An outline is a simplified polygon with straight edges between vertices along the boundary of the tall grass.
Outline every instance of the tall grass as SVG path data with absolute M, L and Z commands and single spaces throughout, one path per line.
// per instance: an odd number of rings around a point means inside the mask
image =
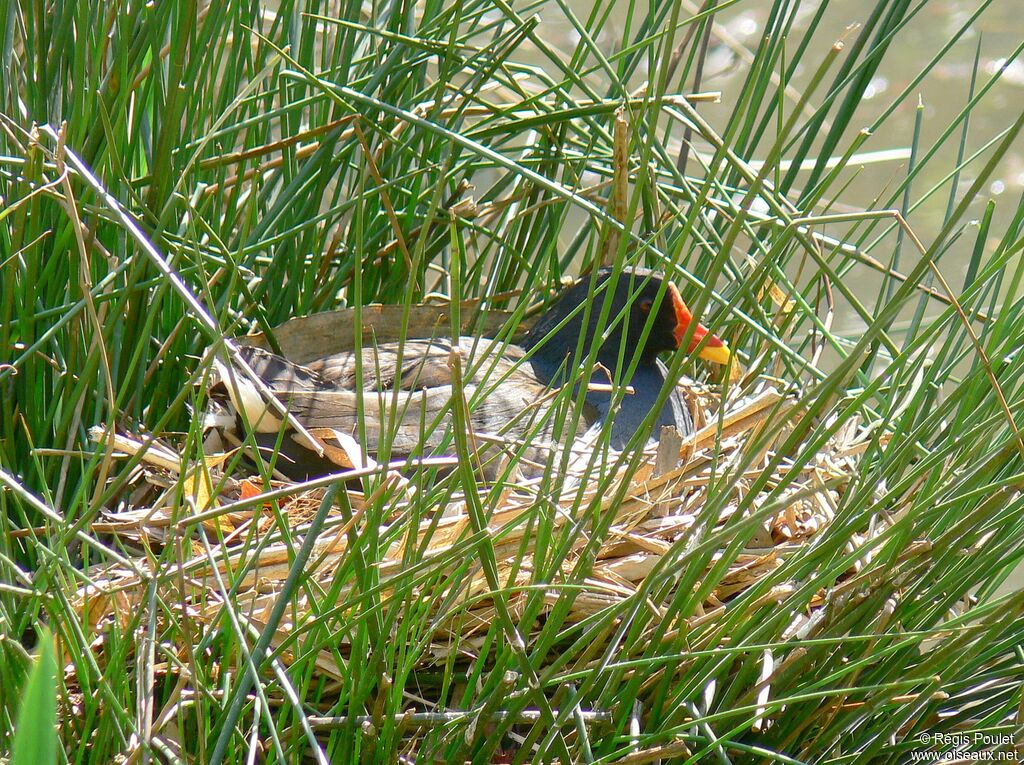
M 863 97 L 895 48 L 934 3 L 878 0 L 838 44 L 820 31 L 836 24 L 829 2 L 805 9 L 796 1 L 565 5 L 563 2 L 0 3 L 0 752 L 9 748 L 31 652 L 43 624 L 58 636 L 72 683 L 61 686 L 62 762 L 107 762 L 125 756 L 241 762 L 255 752 L 285 762 L 313 752 L 332 761 L 393 761 L 398 757 L 486 762 L 511 730 L 518 761 L 885 762 L 931 746 L 921 736 L 987 733 L 1004 752 L 1020 732 L 1024 598 L 1011 575 L 1023 556 L 1021 205 L 982 197 L 1018 143 L 1024 113 L 1011 109 L 996 135 L 977 139 L 969 119 L 988 105 L 1021 49 L 986 51 L 983 39 L 954 108 L 908 134 L 892 132 L 893 114 L 914 107 L 920 84 L 995 10 L 983 1 L 876 110 Z M 672 546 L 635 595 L 578 623 L 568 619 L 599 544 L 610 536 L 599 502 L 574 508 L 575 523 L 555 528 L 545 511 L 555 476 L 528 521 L 536 539 L 531 584 L 522 590 L 492 582 L 495 541 L 479 527 L 500 499 L 500 487 L 469 507 L 477 529 L 440 560 L 425 565 L 411 548 L 408 572 L 383 586 L 375 563 L 394 541 L 463 489 L 476 498 L 473 471 L 432 486 L 422 477 L 421 499 L 399 523 L 387 525 L 387 492 L 366 506 L 345 560 L 325 591 L 293 565 L 288 595 L 309 598 L 317 618 L 285 650 L 266 656 L 270 631 L 261 635 L 234 611 L 229 577 L 218 592 L 225 602 L 212 628 L 174 602 L 163 585 L 196 549 L 214 555 L 223 541 L 182 530 L 150 552 L 145 601 L 127 620 L 98 633 L 70 605 L 92 564 L 121 562 L 136 551 L 90 530 L 103 511 L 129 506 L 136 462 L 116 459 L 88 440 L 90 426 L 159 434 L 198 457 L 203 349 L 222 336 L 269 329 L 293 316 L 374 302 L 410 305 L 436 295 L 512 311 L 508 337 L 528 306 L 564 278 L 604 261 L 661 268 L 684 286 L 693 312 L 723 335 L 741 358 L 746 372 L 714 383 L 727 398 L 753 391 L 765 375 L 792 389 L 797 413 L 749 444 L 746 463 L 723 466 L 691 532 Z M 861 423 L 866 446 L 851 456 L 834 521 L 718 612 L 703 611 L 732 561 L 757 548 L 761 522 L 833 435 Z M 480 562 L 490 579 L 496 618 L 427 663 L 438 608 L 457 621 L 462 606 L 455 597 Z M 717 88 L 704 64 L 723 43 L 721 19 L 749 7 L 763 23 L 716 104 L 684 96 Z M 473 710 L 410 735 L 394 716 L 425 698 L 439 709 Z M 134 221 L 213 322 L 201 318 L 125 224 L 120 209 Z M 896 162 L 864 164 L 865 152 L 907 148 Z M 314 664 L 323 651 L 345 679 L 329 681 Z M 942 198 L 940 216 L 920 226 L 915 212 Z M 575 535 L 590 535 L 585 555 L 566 562 Z M 776 437 L 768 468 L 743 472 Z M 311 715 L 346 719 L 314 736 Z M 274 537 L 304 549 L 281 517 Z M 673 370 L 708 377 L 681 356 Z M 540 710 L 537 723 L 514 723 L 523 709 Z M 1006 60 L 993 74 L 979 56 Z

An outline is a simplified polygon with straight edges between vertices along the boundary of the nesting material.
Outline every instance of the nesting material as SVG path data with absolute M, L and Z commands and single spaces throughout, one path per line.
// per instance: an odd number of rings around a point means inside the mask
M 682 439 L 672 460 L 652 446 L 635 467 L 585 475 L 586 459 L 574 461 L 560 494 L 538 492 L 537 480 L 510 485 L 495 493 L 490 486 L 478 486 L 478 502 L 487 514 L 485 529 L 505 594 L 503 605 L 518 620 L 530 589 L 545 585 L 545 608 L 565 597 L 564 582 L 575 583 L 568 622 L 578 622 L 635 596 L 648 577 L 686 554 L 687 545 L 730 522 L 741 505 L 757 516 L 757 530 L 708 597 L 698 620 L 713 618 L 718 609 L 780 566 L 785 555 L 820 532 L 831 520 L 863 446 L 858 429 L 845 427 L 793 479 L 791 463 L 776 453 L 789 430 L 776 425 L 800 416 L 789 399 L 771 387 L 721 407 L 714 392 L 697 385 L 686 393 L 694 405 L 695 435 Z M 222 472 L 231 452 L 210 455 L 186 463 L 168 442 L 96 431 L 94 439 L 122 456 L 143 452 L 130 506 L 117 507 L 92 524 L 93 533 L 114 535 L 139 552 L 131 567 L 120 564 L 94 567 L 76 600 L 83 617 L 94 629 L 110 619 L 125 623 L 145 601 L 151 577 L 166 602 L 177 603 L 196 621 L 210 625 L 222 619 L 223 595 L 234 586 L 231 607 L 247 628 L 261 630 L 266 624 L 311 520 L 324 497 L 326 481 L 310 486 Z M 375 493 L 367 497 L 352 480 L 339 489 L 348 501 L 335 504 L 317 538 L 306 575 L 275 635 L 278 645 L 332 609 L 334 624 L 343 624 L 359 607 L 350 576 L 336 582 L 337 572 L 347 570 L 353 543 L 371 516 L 378 525 L 379 559 L 371 560 L 380 589 L 377 599 L 403 598 L 429 604 L 433 637 L 422 664 L 444 661 L 452 649 L 469 655 L 497 615 L 490 585 L 473 553 L 479 540 L 457 476 L 439 479 L 456 483 L 444 506 L 425 507 L 422 485 L 393 466 L 382 465 L 385 480 L 361 485 Z M 537 570 L 551 571 L 550 559 L 534 566 L 535 534 L 540 518 L 550 526 L 549 536 L 573 539 L 558 575 L 542 583 Z M 153 570 L 154 553 L 173 543 L 180 555 L 171 570 Z M 341 677 L 333 655 L 324 651 L 316 665 L 326 676 Z M 782 498 L 767 495 L 785 476 L 790 482 Z M 660 602 L 646 603 L 660 618 L 671 619 Z M 577 569 L 582 555 L 592 563 L 581 579 Z M 336 646 L 343 656 L 348 649 L 343 628 Z M 318 595 L 331 592 L 331 603 L 317 602 Z M 282 533 L 282 519 L 288 524 L 290 544 Z M 519 624 L 528 640 L 531 626 Z M 417 577 L 407 574 L 414 563 Z
M 116 535 L 144 549 L 157 549 L 175 539 L 191 540 L 179 569 L 163 572 L 150 569 L 151 555 L 139 554 L 137 568 L 185 596 L 187 609 L 195 618 L 212 623 L 223 608 L 218 581 L 240 581 L 234 607 L 258 629 L 264 625 L 288 572 L 293 553 L 281 539 L 272 506 L 275 502 L 298 540 L 322 500 L 325 488 L 297 490 L 294 485 L 252 477 L 224 477 L 219 471 L 222 454 L 192 466 L 173 462 L 167 445 L 142 457 L 147 466 L 140 481 L 149 486 L 150 506 L 115 510 L 93 524 L 93 532 Z M 678 467 L 657 473 L 655 449 L 649 451 L 637 470 L 614 478 L 597 506 L 611 514 L 611 524 L 601 543 L 594 564 L 572 606 L 569 621 L 578 621 L 631 597 L 678 541 L 690 532 L 706 503 L 714 475 L 721 476 L 768 417 L 784 417 L 788 406 L 779 392 L 769 390 L 734 405 L 721 418 L 704 416 L 705 425 L 691 439 L 683 439 Z M 785 547 L 804 543 L 828 523 L 838 499 L 836 484 L 848 476 L 846 463 L 857 444 L 833 442 L 793 486 L 794 499 L 766 518 L 752 548 L 738 555 L 705 606 L 712 610 L 752 585 L 780 564 Z M 376 564 L 386 598 L 388 581 L 400 575 L 408 564 L 408 543 L 415 541 L 417 560 L 442 578 L 464 560 L 456 548 L 474 532 L 463 501 L 457 499 L 420 522 L 414 539 L 400 533 Z M 538 500 L 531 486 L 507 489 L 486 525 L 505 587 L 534 585 L 530 515 L 538 511 Z M 147 588 L 143 576 L 122 566 L 91 570 L 93 584 L 81 590 L 78 604 L 93 626 L 110 617 L 125 621 L 138 608 Z M 317 541 L 308 575 L 326 591 L 349 552 L 349 531 L 359 525 L 368 500 L 361 491 L 346 489 L 352 514 L 346 518 L 336 508 Z M 438 622 L 434 660 L 444 660 L 455 632 L 467 640 L 485 632 L 495 613 L 481 568 L 475 567 L 459 585 L 459 598 L 470 604 L 452 623 Z M 576 545 L 564 562 L 563 573 L 568 576 L 591 537 L 572 514 L 573 503 L 583 507 L 595 502 L 596 488 L 583 483 L 566 491 L 551 519 L 557 530 L 575 522 L 581 526 Z M 403 525 L 416 490 L 406 478 L 393 471 L 384 485 L 391 495 L 391 519 Z M 301 594 L 295 605 L 296 621 L 280 625 L 278 640 L 283 640 L 318 609 Z M 755 478 L 771 456 L 767 448 L 739 479 L 736 491 Z M 125 455 L 143 444 L 143 439 L 118 438 L 115 445 Z M 724 524 L 736 509 L 736 501 L 725 503 L 714 524 Z M 328 675 L 339 674 L 332 658 L 324 654 L 317 664 Z M 271 542 L 254 554 L 250 527 L 261 541 L 271 534 Z M 546 599 L 549 607 L 560 597 L 562 590 L 554 583 Z M 177 503 L 176 476 L 182 476 L 184 503 Z M 514 614 L 523 597 L 513 595 L 507 602 Z M 134 496 L 148 494 L 139 486 Z M 182 593 L 180 575 L 188 585 Z M 387 524 L 380 537 L 389 537 Z

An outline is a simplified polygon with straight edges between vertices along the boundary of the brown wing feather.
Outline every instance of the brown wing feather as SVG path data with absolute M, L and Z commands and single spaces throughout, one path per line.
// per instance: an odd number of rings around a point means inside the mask
M 453 384 L 448 362 L 453 345 L 447 340 L 410 339 L 400 346 L 394 343 L 364 347 L 361 352 L 362 374 L 362 389 L 367 390 L 416 390 Z M 471 372 L 466 377 L 467 381 L 480 382 L 489 366 L 496 365 L 499 373 L 509 372 L 524 355 L 521 348 L 488 339 L 476 340 L 465 338 L 459 344 L 464 366 Z M 318 359 L 308 364 L 307 368 L 334 387 L 352 390 L 359 386 L 355 351 L 347 351 Z M 532 377 L 532 370 L 527 366 L 522 368 L 524 373 Z M 398 370 L 400 354 L 401 374 Z
M 362 349 L 362 390 L 357 392 L 358 369 L 354 352 L 332 354 L 302 367 L 261 349 L 245 349 L 246 359 L 306 428 L 331 428 L 359 439 L 359 422 L 363 423 L 367 452 L 376 453 L 389 432 L 392 458 L 431 452 L 450 439 L 452 375 L 448 364 L 452 347 L 448 341 L 408 340 L 402 347 L 399 375 L 399 350 L 396 343 Z M 537 380 L 529 363 L 518 363 L 524 356 L 522 349 L 490 339 L 466 339 L 460 342 L 464 374 L 464 397 L 471 403 L 470 424 L 475 434 L 547 444 L 553 425 L 546 418 L 550 390 Z M 534 459 L 542 455 L 533 448 L 529 449 Z

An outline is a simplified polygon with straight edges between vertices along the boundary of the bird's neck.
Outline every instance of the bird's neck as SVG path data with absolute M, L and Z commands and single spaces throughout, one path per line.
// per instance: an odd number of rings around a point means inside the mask
M 572 367 L 572 354 L 569 350 L 561 354 L 542 348 L 531 358 L 535 376 L 541 382 L 552 387 L 563 385 L 570 375 Z M 616 371 L 620 365 L 618 352 L 614 353 L 599 353 L 595 361 L 595 367 L 591 377 L 591 382 L 606 384 L 614 383 Z M 656 357 L 645 355 L 638 360 L 637 365 L 629 379 L 618 379 L 619 384 L 631 385 L 639 377 L 651 380 L 656 378 L 660 381 L 664 381 L 664 375 L 659 368 Z M 625 357 L 622 361 L 623 374 L 633 361 Z

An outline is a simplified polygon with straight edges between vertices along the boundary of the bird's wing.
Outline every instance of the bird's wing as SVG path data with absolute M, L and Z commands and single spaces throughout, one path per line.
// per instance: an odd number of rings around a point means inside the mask
M 454 391 L 452 385 L 441 385 L 419 390 L 353 391 L 337 389 L 281 392 L 277 394 L 288 409 L 309 429 L 330 428 L 365 441 L 366 448 L 372 452 L 378 450 L 382 442 L 390 439 L 392 453 L 407 454 L 437 447 L 450 438 L 452 419 L 451 401 Z M 475 383 L 465 384 L 462 396 L 474 403 L 470 410 L 469 420 L 474 433 L 492 437 L 517 439 L 545 436 L 547 426 L 537 420 L 546 410 L 542 403 L 546 389 L 522 379 L 510 378 L 506 384 L 485 391 L 478 397 L 480 386 Z M 359 432 L 361 422 L 364 432 Z
M 400 345 L 393 343 L 365 347 L 358 356 L 354 351 L 334 354 L 301 366 L 259 349 L 246 352 L 247 360 L 294 416 L 308 428 L 331 428 L 357 437 L 359 419 L 363 419 L 367 449 L 376 450 L 384 432 L 391 432 L 393 452 L 405 454 L 419 445 L 430 447 L 442 442 L 451 423 L 451 399 L 453 394 L 452 343 L 445 340 L 412 339 Z M 465 338 L 459 344 L 464 385 L 463 394 L 470 405 L 470 422 L 475 431 L 495 435 L 506 433 L 517 439 L 529 434 L 529 423 L 543 407 L 549 389 L 537 380 L 529 364 L 520 364 L 523 350 L 494 340 Z
M 315 390 L 326 387 L 326 383 L 313 369 L 297 364 L 271 352 L 252 346 L 242 346 L 238 349 L 242 357 L 254 372 L 273 390 Z
M 263 350 L 246 350 L 246 360 L 271 388 L 282 403 L 307 429 L 327 428 L 354 437 L 371 454 L 377 454 L 388 443 L 392 458 L 449 451 L 452 437 L 452 400 L 455 393 L 451 363 L 452 344 L 442 341 L 411 340 L 403 346 L 400 360 L 396 344 L 362 350 L 360 371 L 353 353 L 335 354 L 302 367 Z M 524 445 L 528 459 L 543 460 L 552 442 L 551 388 L 539 382 L 529 362 L 522 363 L 523 350 L 494 340 L 464 339 L 459 346 L 463 376 L 462 395 L 469 406 L 469 424 L 478 449 L 493 452 L 495 441 L 511 446 Z M 262 432 L 277 431 L 280 421 L 264 413 L 248 411 L 248 420 Z M 356 384 L 361 372 L 363 385 Z
M 334 388 L 352 390 L 359 388 L 369 391 L 406 390 L 421 390 L 453 384 L 452 373 L 449 363 L 453 345 L 449 340 L 411 339 L 402 344 L 392 343 L 364 347 L 359 355 L 352 351 L 327 356 L 310 363 L 306 367 Z M 459 344 L 465 380 L 479 382 L 495 373 L 501 375 L 510 373 L 524 352 L 516 346 L 507 345 L 494 340 L 463 338 Z M 358 358 L 361 362 L 361 371 L 356 363 Z

